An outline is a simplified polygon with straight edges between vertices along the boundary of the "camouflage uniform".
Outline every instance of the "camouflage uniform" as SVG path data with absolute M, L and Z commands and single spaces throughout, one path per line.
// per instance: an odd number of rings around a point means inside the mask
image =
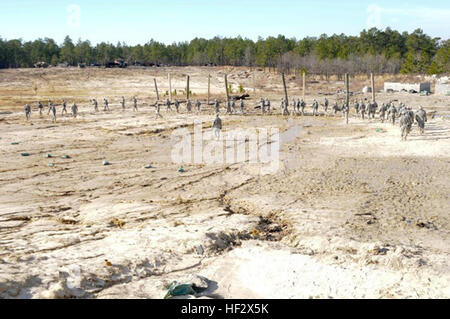
M 97 112 L 98 110 L 98 103 L 96 99 L 94 99 L 93 98 L 92 103 L 94 107 L 94 111 Z
M 44 107 L 43 108 L 43 104 L 39 101 L 38 104 L 39 111 L 39 115 L 42 115 L 42 111 Z
M 126 97 L 122 96 L 122 100 L 121 103 L 123 112 L 126 108 L 125 103 L 126 105 L 125 98 Z
M 78 108 L 76 104 L 74 103 L 72 106 L 71 110 L 72 112 L 73 117 L 76 118 L 78 113 Z
M 425 110 L 421 107 L 416 111 L 415 118 L 417 123 L 421 134 L 424 134 L 425 123 L 427 122 L 427 115 Z
M 104 111 L 108 111 L 110 110 L 109 107 L 109 103 L 107 99 L 105 97 L 104 99 Z
M 63 99 L 62 106 L 62 113 L 60 114 L 64 115 L 62 114 L 67 113 L 66 105 L 67 106 L 65 99 L 64 101 Z
M 30 120 L 31 114 L 31 108 L 29 104 L 26 104 L 24 108 L 26 119 L 26 120 Z
M 213 124 L 213 129 L 214 135 L 215 135 L 217 140 L 221 139 L 220 138 L 220 132 L 222 128 L 222 121 L 219 116 L 217 113 L 216 118 Z
M 216 98 L 214 106 L 215 112 L 215 113 L 219 113 L 220 111 L 220 104 Z
M 189 112 L 189 114 L 192 110 L 192 104 L 190 100 L 187 100 L 186 106 L 187 108 L 187 112 Z
M 133 97 L 133 105 L 134 109 L 132 110 L 137 111 L 138 111 L 137 100 L 137 98 L 135 97 Z

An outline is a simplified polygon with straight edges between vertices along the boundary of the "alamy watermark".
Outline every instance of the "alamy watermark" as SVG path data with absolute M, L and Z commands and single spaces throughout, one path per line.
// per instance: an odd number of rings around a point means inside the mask
M 214 132 L 210 130 L 204 132 L 202 122 L 198 121 L 194 121 L 194 128 L 192 133 L 186 128 L 180 128 L 173 131 L 171 136 L 177 141 L 172 149 L 171 156 L 172 162 L 178 164 L 205 164 L 207 165 L 245 163 L 258 165 L 260 174 L 274 174 L 279 170 L 280 150 L 280 134 L 278 128 L 255 128 L 224 130 Z
M 80 27 L 81 19 L 81 8 L 79 5 L 75 4 L 71 4 L 67 6 L 67 13 L 69 14 L 67 18 L 67 26 L 70 28 L 78 28 Z

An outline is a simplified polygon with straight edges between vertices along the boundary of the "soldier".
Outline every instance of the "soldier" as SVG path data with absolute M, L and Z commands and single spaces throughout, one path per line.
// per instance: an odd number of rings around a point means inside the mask
M 176 99 L 174 103 L 176 110 L 177 113 L 179 113 L 179 104 L 180 106 L 178 99 Z
M 267 108 L 267 112 L 270 113 L 271 107 L 271 103 L 269 99 L 267 98 L 266 97 L 265 105 Z
M 232 108 L 233 113 L 236 113 L 236 104 L 234 99 L 233 98 L 231 106 Z
M 329 102 L 327 98 L 325 98 L 324 106 L 324 110 L 326 114 L 328 109 L 329 103 Z
M 103 99 L 104 103 L 104 111 L 108 111 L 110 110 L 109 107 L 109 103 L 107 99 L 105 98 Z
M 369 117 L 371 117 L 373 120 L 375 117 L 376 111 L 378 107 L 378 104 L 374 101 L 373 100 L 370 104 Z
M 53 103 L 49 98 L 48 105 L 48 109 L 49 107 L 47 115 L 49 115 L 52 110 Z
M 133 111 L 137 111 L 136 112 L 138 111 L 137 100 L 136 96 L 134 96 L 133 99 Z
M 39 114 L 41 117 L 43 109 L 44 108 L 42 103 L 39 101 L 38 104 Z
M 186 104 L 187 110 L 187 112 L 191 113 L 192 109 L 192 104 L 190 100 L 188 99 Z
M 50 110 L 52 114 L 52 121 L 55 122 L 56 122 L 56 106 L 52 103 L 51 102 Z
M 354 108 L 357 115 L 359 116 L 359 107 L 360 107 L 358 102 L 356 99 L 354 103 Z
M 166 111 L 172 110 L 171 109 L 171 103 L 169 99 L 167 99 L 166 102 Z M 159 103 L 157 103 L 157 104 L 159 108 Z
M 68 113 L 66 107 L 67 105 L 65 100 L 63 100 L 62 103 L 62 114 L 61 112 L 62 116 L 65 112 L 66 114 Z
M 72 114 L 74 118 L 76 118 L 78 113 L 78 108 L 76 104 L 77 103 L 74 103 L 71 108 Z
M 301 103 L 299 97 L 296 102 L 296 110 L 297 114 L 300 114 Z
M 92 103 L 94 107 L 94 111 L 97 112 L 98 112 L 98 103 L 96 99 L 94 99 L 93 98 Z
M 424 110 L 422 106 L 421 107 L 420 105 L 419 110 L 416 111 L 415 118 L 419 128 L 420 134 L 422 135 L 424 134 L 424 130 L 425 124 L 427 121 L 427 114 L 425 110 Z
M 217 140 L 221 139 L 220 138 L 220 132 L 222 128 L 222 121 L 219 116 L 219 114 L 216 114 L 216 118 L 213 124 L 213 129 L 214 135 L 215 135 Z
M 201 102 L 197 99 L 195 104 L 197 111 L 197 112 L 201 112 Z
M 360 108 L 361 116 L 363 120 L 365 119 L 366 109 L 366 105 L 365 105 L 363 100 L 361 100 L 360 104 Z
M 384 123 L 385 119 L 386 112 L 388 107 L 385 103 L 383 103 L 380 109 L 380 118 L 382 123 Z
M 297 113 L 296 112 L 296 106 L 297 104 L 295 98 L 292 99 L 293 114 Z
M 406 141 L 408 134 L 409 134 L 412 127 L 413 122 L 413 118 L 411 116 L 410 112 L 403 112 L 400 117 L 401 138 L 404 141 Z
M 31 108 L 29 104 L 26 104 L 24 108 L 24 110 L 27 122 L 29 119 L 30 121 L 31 113 Z
M 395 125 L 395 121 L 397 112 L 397 110 L 394 104 L 394 103 L 391 102 L 388 111 L 387 117 L 392 120 L 392 124 Z
M 125 103 L 125 98 L 126 97 L 122 96 L 122 102 L 121 100 L 122 109 L 124 112 L 126 108 L 125 105 L 126 101 Z
M 317 116 L 319 115 L 318 112 L 319 105 L 316 99 L 314 99 L 312 104 L 313 112 L 313 116 Z
M 242 98 L 240 100 L 240 108 L 241 114 L 244 114 L 244 102 Z
M 226 113 L 229 114 L 233 113 L 232 112 L 231 107 L 231 103 L 230 99 L 227 99 L 227 109 Z
M 338 102 L 336 100 L 334 104 L 333 103 L 333 108 L 332 108 L 334 112 L 334 115 L 336 115 L 339 110 Z
M 156 101 L 155 104 L 155 108 L 156 118 L 162 117 L 160 113 L 160 106 L 158 101 Z M 166 102 L 166 106 L 168 101 L 169 104 L 169 109 L 170 107 L 170 102 L 168 99 Z
M 302 99 L 301 100 L 301 106 L 300 104 L 301 108 L 301 114 L 303 115 L 305 114 L 304 110 L 306 106 L 306 102 Z
M 264 115 L 265 113 L 265 101 L 262 97 L 260 100 L 260 105 L 262 114 Z
M 215 100 L 214 106 L 215 112 L 215 113 L 219 113 L 220 111 L 220 104 L 216 98 Z

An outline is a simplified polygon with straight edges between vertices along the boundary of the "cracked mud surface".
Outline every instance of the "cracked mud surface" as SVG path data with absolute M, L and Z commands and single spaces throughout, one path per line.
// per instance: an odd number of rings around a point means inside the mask
M 218 298 L 446 298 L 450 297 L 449 266 L 450 241 L 449 230 L 450 122 L 439 117 L 429 120 L 426 136 L 420 136 L 415 127 L 408 143 L 400 142 L 399 129 L 389 124 L 352 118 L 348 127 L 340 117 L 283 117 L 276 115 L 261 117 L 253 109 L 248 116 L 222 116 L 225 129 L 252 127 L 277 127 L 282 132 L 296 132 L 282 138 L 279 172 L 272 175 L 260 175 L 258 164 L 183 165 L 186 172 L 178 173 L 178 165 L 171 162 L 171 149 L 176 141 L 170 136 L 174 129 L 183 127 L 192 131 L 193 115 L 163 114 L 166 118 L 155 120 L 153 109 L 144 106 L 139 113 L 121 112 L 113 104 L 113 112 L 93 115 L 90 106 L 81 106 L 81 117 L 75 121 L 66 116 L 53 125 L 46 116 L 39 118 L 35 113 L 32 123 L 26 123 L 18 109 L 0 119 L 0 298 L 163 298 L 170 282 L 202 275 L 210 280 L 211 286 L 199 297 Z M 205 110 L 198 118 L 204 123 L 203 130 L 209 133 L 213 115 Z M 435 109 L 439 112 L 449 112 L 449 102 Z M 102 160 L 110 161 L 111 166 L 102 166 Z

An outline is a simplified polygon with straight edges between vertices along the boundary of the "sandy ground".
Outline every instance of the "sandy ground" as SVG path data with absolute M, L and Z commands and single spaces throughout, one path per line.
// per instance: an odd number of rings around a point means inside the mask
M 207 289 L 194 298 L 450 298 L 449 178 L 450 174 L 450 102 L 448 97 L 425 96 L 403 93 L 377 95 L 379 103 L 392 99 L 403 101 L 414 108 L 423 105 L 431 114 L 424 136 L 415 127 L 408 141 L 401 143 L 399 127 L 376 120 L 362 120 L 352 115 L 348 126 L 341 116 L 280 116 L 279 103 L 282 94 L 279 75 L 244 69 L 188 68 L 111 70 L 91 69 L 3 70 L 0 76 L 0 298 L 163 298 L 171 281 L 190 282 L 205 277 Z M 168 90 L 167 71 L 172 73 L 172 85 L 179 93 L 185 87 L 184 75 L 190 74 L 193 98 L 205 99 L 208 72 L 212 75 L 212 98 L 223 98 L 223 75 L 226 71 L 234 88 L 242 84 L 252 98 L 247 104 L 248 115 L 222 115 L 225 130 L 258 127 L 281 130 L 280 169 L 274 174 L 260 174 L 261 164 L 238 163 L 224 164 L 186 164 L 184 173 L 178 172 L 179 164 L 173 163 L 170 153 L 177 141 L 171 134 L 177 127 L 192 131 L 194 118 L 203 123 L 203 133 L 209 133 L 214 116 L 210 105 L 199 115 L 187 114 L 183 104 L 181 115 L 162 109 L 163 119 L 156 119 L 151 104 L 155 99 L 153 78 L 157 78 L 161 96 Z M 81 115 L 76 119 L 58 114 L 58 122 L 53 124 L 47 115 L 39 117 L 34 103 L 32 121 L 26 122 L 22 111 L 23 103 L 47 99 L 77 101 Z M 308 82 L 308 113 L 313 97 L 322 102 L 324 92 L 332 102 L 343 97 L 336 93 L 342 82 Z M 123 94 L 129 99 L 136 94 L 141 104 L 139 112 L 120 111 L 119 100 Z M 261 96 L 270 97 L 275 108 L 273 115 L 260 116 L 254 107 Z M 99 98 L 110 97 L 112 111 L 94 113 L 88 101 L 93 97 Z M 300 96 L 299 81 L 290 75 L 288 82 L 290 95 Z M 368 83 L 363 79 L 351 85 L 355 92 Z M 101 165 L 105 159 L 112 165 Z

